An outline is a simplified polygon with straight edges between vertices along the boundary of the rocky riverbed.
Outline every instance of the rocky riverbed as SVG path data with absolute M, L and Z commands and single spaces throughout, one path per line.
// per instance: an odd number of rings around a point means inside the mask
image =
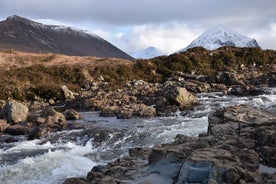
M 95 166 L 88 174 L 86 179 L 80 178 L 71 178 L 66 180 L 64 184 L 79 183 L 179 183 L 274 183 L 276 180 L 276 160 L 275 155 L 276 149 L 275 145 L 276 135 L 276 114 L 244 105 L 239 105 L 219 109 L 209 115 L 208 120 L 209 124 L 207 134 L 196 137 L 190 137 L 183 135 L 177 135 L 174 142 L 170 144 L 164 144 L 150 148 L 133 148 L 129 150 L 129 156 L 118 159 L 115 161 L 102 166 Z M 271 170 L 268 173 L 265 169 Z
M 114 90 L 106 90 L 105 86 L 109 84 L 102 79 L 92 82 L 80 93 L 73 92 L 65 86 L 60 87 L 65 100 L 61 101 L 38 99 L 34 101 L 20 102 L 12 99 L 0 102 L 0 149 L 1 159 L 0 178 L 3 183 L 17 183 L 21 180 L 25 183 L 47 183 L 43 176 L 55 183 L 61 183 L 68 177 L 85 175 L 93 167 L 86 177 L 78 178 L 69 178 L 63 183 L 196 183 L 273 183 L 275 179 L 275 121 L 275 88 L 265 88 L 275 86 L 275 73 L 262 74 L 258 73 L 251 79 L 245 74 L 238 74 L 234 72 L 222 72 L 215 76 L 204 76 L 179 73 L 162 83 L 151 83 L 140 80 L 133 80 L 126 83 L 122 88 Z M 72 162 L 64 160 L 63 156 L 80 161 L 78 167 Z M 59 163 L 54 157 L 61 158 L 62 162 L 56 165 L 48 162 L 52 159 Z M 37 172 L 33 171 L 36 166 L 35 161 L 43 163 L 44 159 L 46 164 L 38 166 Z M 88 111 L 95 111 L 99 113 L 91 119 Z M 24 167 L 25 162 L 29 170 L 25 175 L 21 172 Z M 44 169 L 49 175 L 45 176 L 39 171 Z M 58 178 L 50 178 L 53 174 Z M 66 171 L 64 165 L 70 169 Z M 97 120 L 99 116 L 104 119 Z M 22 168 L 18 170 L 13 167 Z

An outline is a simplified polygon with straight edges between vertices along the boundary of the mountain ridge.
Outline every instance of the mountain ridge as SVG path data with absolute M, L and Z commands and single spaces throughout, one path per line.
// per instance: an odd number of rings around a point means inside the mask
M 130 59 L 132 60 L 133 58 L 121 50 L 105 40 L 95 34 L 91 34 L 81 30 L 75 28 L 63 26 L 49 25 L 44 24 L 30 20 L 26 18 L 15 15 L 9 17 L 5 20 L 0 22 L 0 49 L 3 50 L 8 49 L 12 49 L 26 52 L 43 53 L 48 53 L 46 52 L 61 54 L 79 56 L 113 57 L 115 58 Z

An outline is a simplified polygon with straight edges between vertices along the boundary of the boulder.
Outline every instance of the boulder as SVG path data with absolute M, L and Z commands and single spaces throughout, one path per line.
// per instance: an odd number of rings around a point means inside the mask
M 3 108 L 1 113 L 3 118 L 6 119 L 10 123 L 17 123 L 26 121 L 26 118 L 27 120 L 29 110 L 28 107 L 21 103 L 16 101 L 9 101 Z
M 43 118 L 44 116 L 45 120 L 44 124 L 41 124 L 45 127 L 46 126 L 52 128 L 54 128 L 58 130 L 62 130 L 61 129 L 66 127 L 67 126 L 66 117 L 61 113 L 54 110 L 55 109 L 51 107 L 47 107 L 43 112 L 42 115 Z
M 182 109 L 189 108 L 195 106 L 199 104 L 199 100 L 193 95 L 186 90 L 185 88 L 173 86 L 168 86 L 168 87 L 164 89 L 165 97 L 171 105 L 176 105 L 180 107 Z

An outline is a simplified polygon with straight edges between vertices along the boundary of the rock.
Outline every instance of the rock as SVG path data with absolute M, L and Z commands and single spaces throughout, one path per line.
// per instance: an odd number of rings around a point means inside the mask
M 51 131 L 50 129 L 46 127 L 41 127 L 37 126 L 33 128 L 30 132 L 28 136 L 29 141 L 30 140 L 37 139 L 45 138 Z
M 184 86 L 189 92 L 198 93 L 208 92 L 211 91 L 211 87 L 208 83 L 196 81 L 197 80 L 188 80 L 184 82 Z
M 189 108 L 199 104 L 199 100 L 185 89 L 186 88 L 172 86 L 168 86 L 168 87 L 164 89 L 165 97 L 171 105 L 176 105 L 180 107 L 182 109 Z
M 82 115 L 73 109 L 68 109 L 63 113 L 67 120 L 76 120 L 84 118 L 82 116 Z
M 45 119 L 45 121 L 43 125 L 44 127 L 46 126 L 51 128 L 55 128 L 57 130 L 61 130 L 61 129 L 66 127 L 67 126 L 66 117 L 61 113 L 54 110 L 55 109 L 51 107 L 47 107 L 42 113 L 42 117 L 46 118 Z
M 227 94 L 229 95 L 244 96 L 254 96 L 261 95 L 265 93 L 264 90 L 250 86 L 242 85 L 235 85 L 231 86 L 228 90 Z
M 0 119 L 0 132 L 3 132 L 11 125 L 6 122 L 8 121 L 4 119 Z
M 12 125 L 8 127 L 5 131 L 5 133 L 12 135 L 27 135 L 31 132 L 32 128 L 26 125 L 16 124 L 14 125 Z
M 134 109 L 133 115 L 135 116 L 147 118 L 156 116 L 157 113 L 155 108 L 153 107 L 142 104 L 138 104 L 140 105 L 137 105 L 133 107 Z
M 91 183 L 89 182 L 83 178 L 68 178 L 70 179 L 66 179 L 63 183 L 64 184 L 87 184 Z
M 235 146 L 227 145 L 221 144 L 223 145 L 216 145 L 212 147 L 208 148 L 204 148 L 193 152 L 187 161 L 191 160 L 198 165 L 195 169 L 192 174 L 195 176 L 200 175 L 203 180 L 208 181 L 213 181 L 217 183 L 237 183 L 243 181 L 246 183 L 259 183 L 262 179 L 260 172 L 256 172 L 259 166 L 259 155 L 253 150 L 243 149 L 239 149 L 241 148 Z M 200 165 L 206 164 L 206 160 L 208 165 L 208 169 L 203 169 Z M 184 176 L 186 171 L 184 167 Z M 193 180 L 190 183 L 197 182 Z M 202 174 L 202 169 L 205 170 Z M 183 180 L 180 182 L 185 183 Z M 205 177 L 203 179 L 203 173 Z M 180 176 L 182 175 L 180 172 Z
M 6 105 L 6 101 L 2 100 L 0 100 L 0 112 L 5 105 Z
M 120 111 L 118 106 L 109 106 L 104 108 L 103 108 L 101 112 L 100 111 L 100 116 L 110 117 L 111 116 L 116 116 L 119 112 Z
M 222 83 L 229 86 L 230 85 L 237 85 L 244 84 L 244 82 L 239 79 L 243 78 L 236 73 L 230 72 L 220 72 L 218 75 L 218 79 L 219 83 Z
M 275 154 L 271 153 L 276 150 L 276 131 L 276 114 L 265 111 L 256 109 L 255 108 L 243 105 L 236 105 L 238 106 L 229 107 L 222 109 L 220 109 L 209 115 L 208 120 L 209 118 L 208 134 L 235 145 L 237 141 L 240 147 L 245 147 L 248 149 L 254 149 L 260 156 L 265 164 L 269 164 L 276 168 L 276 161 Z
M 61 88 L 63 92 L 64 98 L 67 99 L 75 99 L 75 98 L 78 94 L 73 92 L 70 90 L 69 90 L 67 86 L 63 85 Z
M 133 109 L 122 109 L 118 112 L 117 117 L 119 119 L 130 119 L 133 115 Z
M 49 105 L 54 105 L 55 103 L 56 102 L 52 99 L 49 99 L 48 101 Z
M 26 121 L 26 120 L 28 116 L 28 111 L 29 111 L 28 107 L 19 102 L 15 101 L 9 101 L 3 108 L 1 113 L 3 118 L 8 119 L 6 120 L 10 123 L 17 123 Z

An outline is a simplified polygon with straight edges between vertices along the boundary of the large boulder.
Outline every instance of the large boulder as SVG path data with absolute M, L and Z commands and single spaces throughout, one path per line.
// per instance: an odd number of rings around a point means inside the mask
M 6 119 L 10 123 L 17 123 L 26 121 L 26 118 L 27 120 L 29 110 L 28 107 L 21 103 L 16 101 L 9 101 L 3 108 L 1 113 L 3 118 Z
M 193 95 L 184 88 L 183 87 L 173 86 L 170 85 L 163 90 L 165 90 L 164 93 L 165 93 L 164 95 L 168 102 L 173 105 L 177 105 L 182 109 L 189 108 L 199 104 L 199 100 Z

